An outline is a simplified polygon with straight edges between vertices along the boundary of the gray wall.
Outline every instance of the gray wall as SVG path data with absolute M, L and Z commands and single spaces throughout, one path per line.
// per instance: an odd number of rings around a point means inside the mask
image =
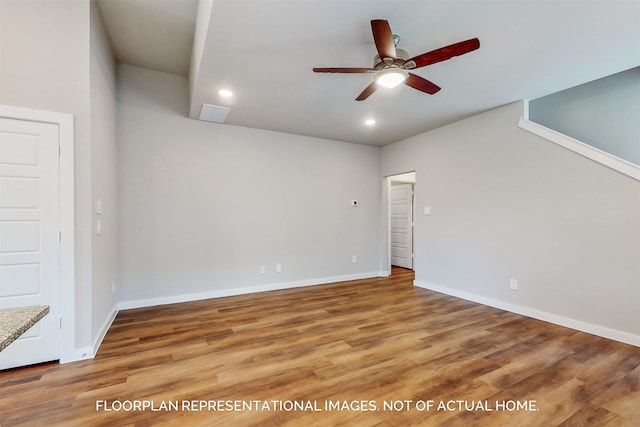
M 631 334 L 640 335 L 640 286 L 640 186 L 639 182 L 518 128 L 517 123 L 523 111 L 523 103 L 515 103 L 382 148 L 382 169 L 384 176 L 416 169 L 415 271 L 417 281 L 492 300 Z M 509 278 L 519 279 L 519 291 L 509 290 Z M 433 215 L 422 215 L 423 206 L 431 206 Z
M 119 300 L 127 303 L 228 290 L 232 293 L 240 288 L 361 274 L 376 275 L 381 269 L 380 236 L 381 173 L 379 148 L 205 122 L 188 119 L 188 82 L 185 78 L 120 64 L 118 68 L 119 87 L 118 101 L 120 261 Z M 360 200 L 357 209 L 350 206 L 350 199 Z M 275 273 L 275 263 L 282 263 L 282 273 Z M 258 272 L 261 265 L 266 267 L 265 275 Z M 357 264 L 351 262 L 352 254 L 357 256 Z
M 116 171 L 114 162 L 115 136 L 115 76 L 113 61 L 94 1 L 58 0 L 0 0 L 0 103 L 8 105 L 74 114 L 75 153 L 76 315 L 76 348 L 91 347 L 99 337 L 100 330 L 109 319 L 115 304 L 115 296 L 110 293 L 111 278 L 115 279 L 117 268 L 112 255 L 116 249 L 115 208 Z M 94 192 L 108 199 L 109 212 L 105 231 L 98 239 L 94 232 Z
M 0 103 L 10 105 L 73 114 L 75 119 L 75 167 L 76 186 L 75 190 L 76 250 L 76 319 L 77 347 L 87 347 L 91 342 L 91 182 L 89 55 L 89 3 L 74 1 L 2 0 L 0 18 Z
M 637 308 L 640 297 L 640 191 L 638 182 L 517 128 L 522 104 L 508 106 L 381 148 L 187 120 L 187 79 L 125 66 L 120 67 L 119 101 L 114 105 L 111 58 L 99 28 L 90 28 L 92 3 L 75 1 L 2 0 L 0 18 L 0 103 L 68 113 L 75 115 L 76 171 L 76 267 L 78 348 L 93 344 L 115 301 L 109 291 L 121 261 L 118 283 L 118 301 L 145 300 L 211 291 L 380 272 L 384 268 L 381 255 L 385 232 L 382 176 L 417 170 L 416 280 L 640 335 L 640 319 Z M 94 236 L 96 198 L 104 201 L 103 236 Z M 507 289 L 510 276 L 519 279 L 519 292 Z M 423 206 L 432 206 L 432 216 L 419 215 Z M 361 201 L 358 209 L 348 206 L 351 198 Z M 283 273 L 274 273 L 274 263 L 282 263 Z M 268 268 L 263 276 L 257 272 L 260 264 Z M 358 264 L 351 264 L 351 255 L 358 255 Z
M 531 120 L 593 146 L 628 161 L 640 165 L 640 67 L 639 67 L 531 101 L 529 105 L 529 116 Z

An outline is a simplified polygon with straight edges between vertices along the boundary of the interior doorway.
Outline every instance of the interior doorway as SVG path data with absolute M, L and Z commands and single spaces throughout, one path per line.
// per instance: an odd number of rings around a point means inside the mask
M 76 349 L 75 214 L 74 191 L 75 186 L 74 151 L 74 115 L 28 108 L 0 105 L 0 119 L 31 126 L 35 123 L 45 128 L 56 127 L 55 136 L 57 141 L 52 148 L 45 138 L 40 141 L 40 131 L 29 130 L 21 133 L 9 128 L 9 135 L 3 135 L 0 150 L 3 158 L 0 162 L 4 177 L 3 182 L 0 219 L 16 220 L 24 230 L 17 230 L 5 220 L 1 248 L 2 255 L 1 294 L 0 307 L 12 307 L 18 296 L 25 297 L 35 289 L 38 282 L 54 280 L 58 283 L 57 290 L 58 296 L 53 296 L 50 302 L 23 299 L 18 305 L 29 304 L 42 304 L 50 306 L 50 311 L 34 328 L 23 335 L 24 341 L 36 341 L 34 335 L 53 336 L 46 332 L 48 321 L 54 324 L 57 337 L 53 355 L 38 356 L 40 361 L 58 359 L 63 363 L 86 358 L 87 348 Z M 1 352 L 0 367 L 18 366 L 38 362 L 21 356 L 17 357 L 14 352 L 21 351 L 19 342 L 15 342 Z M 46 176 L 40 173 L 51 173 L 51 165 L 45 166 L 40 162 L 49 162 L 52 156 L 58 171 Z M 50 221 L 52 210 L 57 210 L 57 226 L 49 227 Z M 33 217 L 8 218 L 4 215 L 37 215 L 41 216 Z M 42 255 L 47 259 L 23 259 L 24 257 Z M 57 186 L 57 196 L 50 192 L 49 185 Z M 38 172 L 37 176 L 28 175 L 29 166 Z M 7 224 L 13 236 L 11 240 L 6 239 Z M 33 232 L 25 234 L 24 229 L 31 225 Z M 58 255 L 49 255 L 53 246 L 58 248 L 53 250 Z M 9 280 L 14 284 L 12 290 L 8 286 Z M 34 222 L 39 222 L 36 234 L 35 229 Z M 38 166 L 28 159 L 36 159 Z M 29 358 L 37 353 L 29 351 Z M 34 249 L 37 243 L 38 251 L 28 249 Z M 34 297 L 40 292 L 32 292 Z M 43 151 L 38 147 L 41 142 Z M 14 146 L 7 150 L 8 145 Z M 37 202 L 38 208 L 33 207 Z
M 0 118 L 0 180 L 2 184 L 0 195 L 0 308 L 15 308 L 38 305 L 49 305 L 49 313 L 0 354 L 0 370 L 59 359 L 60 250 L 59 245 L 60 216 L 59 181 L 59 127 L 55 124 L 4 118 Z
M 413 171 L 397 175 L 387 177 L 387 186 L 388 224 L 387 228 L 388 254 L 388 272 L 393 273 L 398 267 L 410 270 L 414 270 L 414 231 L 415 201 L 414 188 L 416 180 L 416 173 Z

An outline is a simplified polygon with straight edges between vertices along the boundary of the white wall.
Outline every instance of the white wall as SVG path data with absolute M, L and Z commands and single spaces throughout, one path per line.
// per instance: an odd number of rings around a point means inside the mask
M 640 66 L 632 69 L 531 101 L 529 105 L 529 118 L 533 121 L 560 132 L 628 161 L 640 165 Z
M 377 275 L 381 269 L 380 232 L 381 178 L 379 148 L 205 122 L 188 119 L 188 81 L 184 78 L 121 64 L 118 68 L 119 87 L 118 100 L 120 261 L 119 298 L 126 307 L 179 299 L 183 296 L 241 292 L 240 288 L 311 282 L 327 278 Z M 350 206 L 350 199 L 360 200 L 357 209 Z M 275 273 L 275 263 L 282 263 L 282 273 Z M 265 275 L 258 272 L 261 265 L 266 267 Z M 352 255 L 357 255 L 357 265 L 351 262 Z
M 91 343 L 91 178 L 89 55 L 89 3 L 71 0 L 1 0 L 0 9 L 0 103 L 10 105 L 73 114 L 75 119 L 75 168 L 76 186 L 75 190 L 76 246 L 76 347 L 85 347 Z
M 101 224 L 101 234 L 92 233 L 92 293 L 91 316 L 92 321 L 91 334 L 94 346 L 98 344 L 116 312 L 116 294 L 112 290 L 112 286 L 117 280 L 117 225 L 118 208 L 117 204 L 116 107 L 116 92 L 115 63 L 96 0 L 91 0 L 90 66 L 91 116 L 91 160 L 92 182 L 91 180 L 93 229 L 96 230 L 98 219 Z M 102 204 L 102 214 L 95 213 L 98 199 Z
M 518 119 L 523 112 L 523 103 L 516 103 L 383 147 L 382 170 L 385 176 L 414 169 L 417 173 L 416 196 L 415 257 L 416 283 L 535 314 L 548 314 L 547 319 L 571 320 L 595 332 L 603 332 L 640 344 L 640 286 L 640 183 L 635 180 L 569 151 L 518 128 Z M 509 289 L 509 278 L 519 279 L 518 292 Z M 423 206 L 432 206 L 432 216 L 420 215 Z

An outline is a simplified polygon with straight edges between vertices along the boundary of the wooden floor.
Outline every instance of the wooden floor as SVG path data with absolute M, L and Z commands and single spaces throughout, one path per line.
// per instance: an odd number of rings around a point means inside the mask
M 411 286 L 414 272 L 395 268 L 392 277 L 357 281 L 123 311 L 118 314 L 95 359 L 63 365 L 51 364 L 0 372 L 0 425 L 5 426 L 126 426 L 171 425 L 183 426 L 316 426 L 342 425 L 369 426 L 435 425 L 458 426 L 640 426 L 640 348 L 631 346 Z

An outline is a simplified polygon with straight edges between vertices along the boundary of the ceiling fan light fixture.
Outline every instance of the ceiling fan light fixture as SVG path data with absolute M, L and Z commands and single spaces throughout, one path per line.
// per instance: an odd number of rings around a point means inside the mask
M 408 71 L 398 68 L 389 68 L 379 72 L 375 79 L 378 85 L 384 87 L 389 88 L 393 88 L 404 82 L 408 76 Z
M 458 56 L 474 51 L 480 47 L 480 42 L 477 37 L 449 45 L 412 57 L 408 52 L 397 47 L 399 37 L 393 35 L 388 21 L 383 19 L 373 19 L 370 24 L 377 53 L 374 57 L 373 67 L 333 67 L 313 68 L 313 72 L 326 73 L 353 73 L 358 74 L 375 73 L 373 80 L 354 100 L 362 101 L 368 98 L 380 87 L 393 88 L 402 83 L 421 92 L 432 95 L 438 92 L 441 88 L 432 82 L 408 71 L 445 61 Z

